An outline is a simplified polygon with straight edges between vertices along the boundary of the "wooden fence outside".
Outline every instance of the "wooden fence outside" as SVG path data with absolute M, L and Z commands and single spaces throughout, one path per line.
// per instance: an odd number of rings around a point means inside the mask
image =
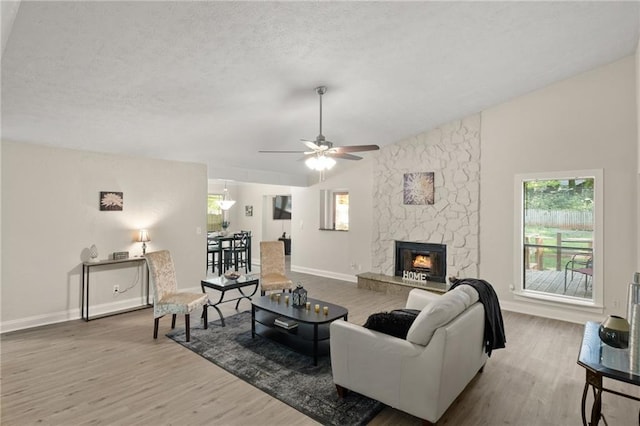
M 593 229 L 593 211 L 561 210 L 552 210 L 530 209 L 525 211 L 525 223 L 529 225 L 550 227 L 562 229 L 592 231 Z

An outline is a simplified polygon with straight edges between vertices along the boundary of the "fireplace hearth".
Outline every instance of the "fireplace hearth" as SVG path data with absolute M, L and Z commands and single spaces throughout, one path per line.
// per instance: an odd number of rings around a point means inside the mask
M 446 245 L 429 243 L 397 241 L 395 243 L 395 275 L 412 281 L 423 281 L 446 282 Z

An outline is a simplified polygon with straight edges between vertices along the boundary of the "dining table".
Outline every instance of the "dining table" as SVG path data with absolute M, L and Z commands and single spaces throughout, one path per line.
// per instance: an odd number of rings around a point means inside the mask
M 223 255 L 225 249 L 232 249 L 234 242 L 236 238 L 235 235 L 237 233 L 228 233 L 225 235 L 220 235 L 212 236 L 208 237 L 208 244 L 215 243 L 219 244 L 220 250 L 220 254 L 217 259 L 218 275 L 222 275 L 224 262 Z M 246 239 L 247 245 L 247 266 L 249 273 L 251 270 L 251 235 L 249 232 Z

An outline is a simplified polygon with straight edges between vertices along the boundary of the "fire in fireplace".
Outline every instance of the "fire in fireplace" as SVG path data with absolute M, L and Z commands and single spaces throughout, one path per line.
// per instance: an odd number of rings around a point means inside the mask
M 431 255 L 418 254 L 414 256 L 412 263 L 412 267 L 415 268 L 420 269 L 424 269 L 430 272 L 432 263 L 431 260 Z
M 446 282 L 446 245 L 439 244 L 399 241 L 395 241 L 395 275 L 415 281 L 423 281 Z

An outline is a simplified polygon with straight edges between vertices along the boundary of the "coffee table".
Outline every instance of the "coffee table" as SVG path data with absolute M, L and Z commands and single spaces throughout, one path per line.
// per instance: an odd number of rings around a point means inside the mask
M 313 356 L 313 364 L 317 366 L 318 356 L 329 353 L 329 329 L 330 323 L 340 318 L 347 320 L 349 311 L 344 307 L 320 300 L 308 298 L 312 309 L 307 310 L 303 307 L 293 307 L 291 303 L 285 303 L 285 294 L 282 294 L 278 300 L 272 299 L 270 295 L 260 297 L 252 300 L 252 338 L 258 335 L 275 341 L 304 354 Z M 274 324 L 275 320 L 281 317 L 296 321 L 299 326 L 288 330 Z M 320 305 L 320 312 L 316 313 L 313 308 L 316 304 Z M 328 307 L 328 313 L 324 315 L 323 310 L 324 306 Z
M 222 326 L 225 326 L 224 318 L 218 306 L 223 303 L 237 301 L 235 309 L 238 309 L 239 304 L 242 299 L 246 299 L 251 300 L 251 298 L 257 291 L 259 283 L 259 274 L 245 274 L 236 279 L 228 279 L 223 276 L 211 276 L 201 281 L 201 286 L 203 293 L 206 293 L 205 288 L 209 288 L 220 292 L 219 300 L 215 303 L 208 302 L 209 306 L 212 306 L 218 313 L 220 317 Z M 240 296 L 231 299 L 223 300 L 226 292 L 235 289 L 239 290 Z M 253 291 L 249 294 L 245 293 L 242 288 L 254 286 Z

